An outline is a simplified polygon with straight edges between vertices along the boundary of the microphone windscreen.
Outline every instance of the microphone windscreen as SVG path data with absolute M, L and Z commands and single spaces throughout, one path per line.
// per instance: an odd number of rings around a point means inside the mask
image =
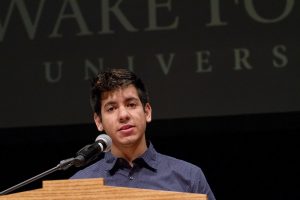
M 102 134 L 98 136 L 95 140 L 96 142 L 99 141 L 103 141 L 106 145 L 106 149 L 105 147 L 104 152 L 107 152 L 111 150 L 112 142 L 111 138 L 106 134 Z

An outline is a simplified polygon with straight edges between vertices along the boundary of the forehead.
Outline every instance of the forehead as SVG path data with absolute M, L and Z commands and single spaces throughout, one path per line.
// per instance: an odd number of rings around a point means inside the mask
M 110 91 L 103 92 L 101 95 L 101 99 L 102 105 L 107 102 L 110 101 L 123 100 L 135 98 L 139 100 L 139 98 L 137 90 L 135 86 L 131 84 L 131 85 L 126 86 L 117 88 L 117 89 Z

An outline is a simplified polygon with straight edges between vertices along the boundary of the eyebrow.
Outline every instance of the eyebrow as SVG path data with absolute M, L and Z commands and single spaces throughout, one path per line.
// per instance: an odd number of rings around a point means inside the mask
M 132 100 L 136 101 L 140 100 L 138 98 L 134 97 L 129 97 L 125 99 L 125 102 L 132 101 Z
M 115 101 L 110 101 L 106 102 L 103 106 L 104 107 L 112 105 L 116 105 L 118 103 Z M 138 101 L 139 99 L 135 97 L 127 97 L 129 98 L 125 98 L 125 102 L 134 101 Z

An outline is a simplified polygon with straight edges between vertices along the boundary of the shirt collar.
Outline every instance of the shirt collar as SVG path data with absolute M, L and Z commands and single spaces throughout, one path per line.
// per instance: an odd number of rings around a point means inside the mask
M 151 142 L 149 142 L 149 145 L 146 151 L 139 157 L 136 160 L 142 161 L 145 165 L 143 165 L 153 171 L 156 171 L 157 169 L 157 153 L 153 146 Z M 106 170 L 111 172 L 115 170 L 112 170 L 115 168 L 117 164 L 118 158 L 112 155 L 111 152 L 106 152 L 104 158 L 103 158 L 105 161 L 105 168 Z

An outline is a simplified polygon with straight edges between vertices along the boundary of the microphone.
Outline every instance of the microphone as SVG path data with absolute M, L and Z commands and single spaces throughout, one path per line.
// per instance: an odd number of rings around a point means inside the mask
M 77 155 L 75 158 L 73 163 L 75 167 L 80 167 L 85 165 L 96 159 L 100 153 L 110 151 L 112 143 L 112 142 L 111 138 L 107 135 L 106 134 L 102 134 L 98 136 L 93 144 L 86 145 L 86 146 L 79 150 L 76 154 Z

